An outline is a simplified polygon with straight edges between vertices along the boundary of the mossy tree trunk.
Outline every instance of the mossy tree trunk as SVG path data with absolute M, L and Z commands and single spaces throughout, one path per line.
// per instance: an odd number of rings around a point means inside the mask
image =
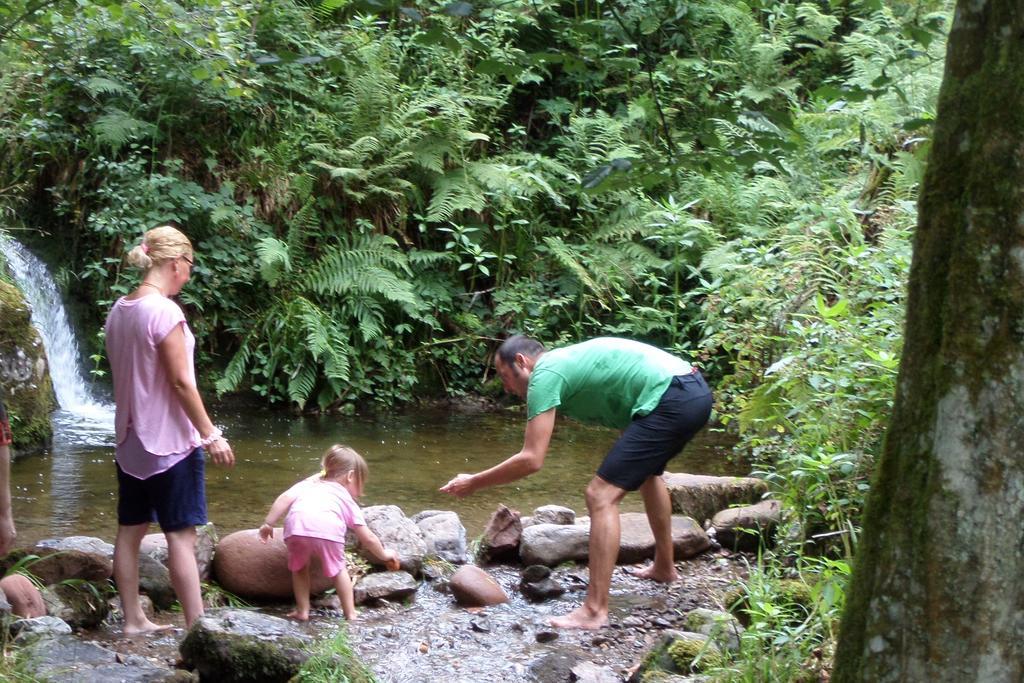
M 905 346 L 892 421 L 869 501 L 836 658 L 834 681 L 1024 681 L 1024 279 L 1024 2 L 1017 0 L 959 0 L 952 27 L 929 167 L 924 181 L 911 275 Z

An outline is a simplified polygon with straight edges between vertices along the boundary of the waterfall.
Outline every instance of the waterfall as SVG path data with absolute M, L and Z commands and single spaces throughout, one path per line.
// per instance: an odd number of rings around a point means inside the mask
M 41 337 L 46 353 L 51 379 L 60 409 L 54 416 L 55 440 L 63 440 L 69 438 L 74 441 L 99 445 L 113 443 L 114 407 L 97 399 L 90 389 L 80 363 L 78 343 L 71 327 L 58 290 L 46 265 L 21 244 L 9 236 L 0 233 L 0 246 L 16 283 L 31 307 L 31 320 Z

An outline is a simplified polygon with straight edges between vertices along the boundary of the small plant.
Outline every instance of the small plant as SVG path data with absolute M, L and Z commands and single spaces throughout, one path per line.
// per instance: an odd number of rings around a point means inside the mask
M 212 607 L 228 607 L 242 609 L 254 609 L 254 606 L 249 603 L 242 598 L 214 583 L 204 581 L 201 585 L 203 600 L 203 604 Z M 176 602 L 172 608 L 176 611 L 181 611 L 180 603 Z
M 304 683 L 376 683 L 376 677 L 354 654 L 348 640 L 346 627 L 342 626 L 333 637 L 319 641 L 314 647 L 313 655 L 307 660 L 293 680 Z

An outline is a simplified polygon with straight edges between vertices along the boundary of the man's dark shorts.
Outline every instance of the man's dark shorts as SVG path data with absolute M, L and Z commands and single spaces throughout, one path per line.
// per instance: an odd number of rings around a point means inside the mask
M 125 526 L 158 522 L 163 532 L 171 532 L 207 524 L 204 475 L 205 465 L 205 454 L 202 448 L 196 448 L 192 453 L 169 469 L 142 481 L 124 472 L 117 466 L 119 488 L 118 511 L 118 524 Z
M 4 405 L 2 401 L 0 401 L 0 446 L 7 446 L 13 443 L 13 436 L 11 432 L 7 413 Z
M 700 373 L 696 370 L 690 374 L 675 377 L 654 410 L 645 416 L 634 419 L 610 450 L 596 473 L 607 482 L 628 491 L 636 490 L 651 476 L 662 474 L 669 460 L 679 453 L 684 447 L 706 424 L 710 416 L 713 400 L 711 391 Z

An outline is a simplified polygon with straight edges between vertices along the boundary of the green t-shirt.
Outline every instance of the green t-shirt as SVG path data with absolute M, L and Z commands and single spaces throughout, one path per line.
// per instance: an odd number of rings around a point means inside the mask
M 630 340 L 608 337 L 594 339 L 541 354 L 531 373 L 527 390 L 527 406 L 528 420 L 553 408 L 577 420 L 620 429 L 625 428 L 634 417 L 648 414 L 655 408 L 674 376 L 687 374 L 693 370 L 690 364 L 656 347 Z

